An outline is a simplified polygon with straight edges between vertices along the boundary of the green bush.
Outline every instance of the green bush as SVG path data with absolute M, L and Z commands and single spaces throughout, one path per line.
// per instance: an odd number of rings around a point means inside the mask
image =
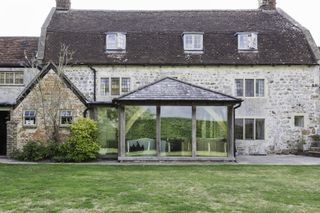
M 80 118 L 73 122 L 70 127 L 71 133 L 66 143 L 59 145 L 57 151 L 59 154 L 54 157 L 54 160 L 59 161 L 65 161 L 80 162 L 85 161 L 96 160 L 100 146 L 97 141 L 98 132 L 97 123 L 91 119 L 85 118 Z
M 39 161 L 44 160 L 48 158 L 48 152 L 47 148 L 43 142 L 39 141 L 30 141 L 23 147 L 22 151 L 18 150 L 16 150 L 12 153 L 11 157 L 18 160 L 25 161 Z

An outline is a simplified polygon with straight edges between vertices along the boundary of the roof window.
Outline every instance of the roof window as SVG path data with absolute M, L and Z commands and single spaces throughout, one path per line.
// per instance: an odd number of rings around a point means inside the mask
M 183 40 L 184 48 L 185 52 L 199 52 L 203 51 L 203 33 L 184 33 L 183 36 Z
M 121 52 L 126 50 L 126 35 L 125 33 L 115 32 L 108 32 L 106 35 L 106 50 L 109 51 L 119 51 Z
M 258 50 L 258 34 L 253 32 L 241 32 L 243 33 L 238 33 L 238 50 L 243 51 L 251 51 Z

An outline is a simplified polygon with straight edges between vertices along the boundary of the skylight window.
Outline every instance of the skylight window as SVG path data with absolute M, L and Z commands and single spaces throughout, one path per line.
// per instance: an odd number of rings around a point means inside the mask
M 203 51 L 203 33 L 184 33 L 183 36 L 184 50 L 187 51 Z
M 249 51 L 253 51 L 258 50 L 258 34 L 253 32 L 246 32 L 242 33 L 238 33 L 238 50 Z
M 107 33 L 106 38 L 106 50 L 109 51 L 125 51 L 126 49 L 126 35 L 125 33 L 113 32 L 109 32 L 111 33 Z

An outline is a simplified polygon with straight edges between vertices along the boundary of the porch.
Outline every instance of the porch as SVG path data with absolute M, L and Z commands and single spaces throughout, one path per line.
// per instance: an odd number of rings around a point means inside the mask
M 172 78 L 165 78 L 116 99 L 114 101 L 118 108 L 119 133 L 118 156 L 118 161 L 235 161 L 234 150 L 234 118 L 235 108 L 241 104 L 242 100 L 204 88 L 177 80 Z

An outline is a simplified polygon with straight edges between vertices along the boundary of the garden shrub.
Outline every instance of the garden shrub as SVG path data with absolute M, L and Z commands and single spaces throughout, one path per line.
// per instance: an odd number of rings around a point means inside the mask
M 16 150 L 12 153 L 11 157 L 18 160 L 25 161 L 39 161 L 44 160 L 48 158 L 48 152 L 47 148 L 43 142 L 39 141 L 28 141 L 21 151 L 20 150 Z
M 59 161 L 68 161 L 77 162 L 88 161 L 97 159 L 98 151 L 100 150 L 100 146 L 97 141 L 98 131 L 97 123 L 93 120 L 88 118 L 79 118 L 70 125 L 71 134 L 66 143 L 59 145 L 57 151 L 59 154 L 54 157 L 54 160 Z

